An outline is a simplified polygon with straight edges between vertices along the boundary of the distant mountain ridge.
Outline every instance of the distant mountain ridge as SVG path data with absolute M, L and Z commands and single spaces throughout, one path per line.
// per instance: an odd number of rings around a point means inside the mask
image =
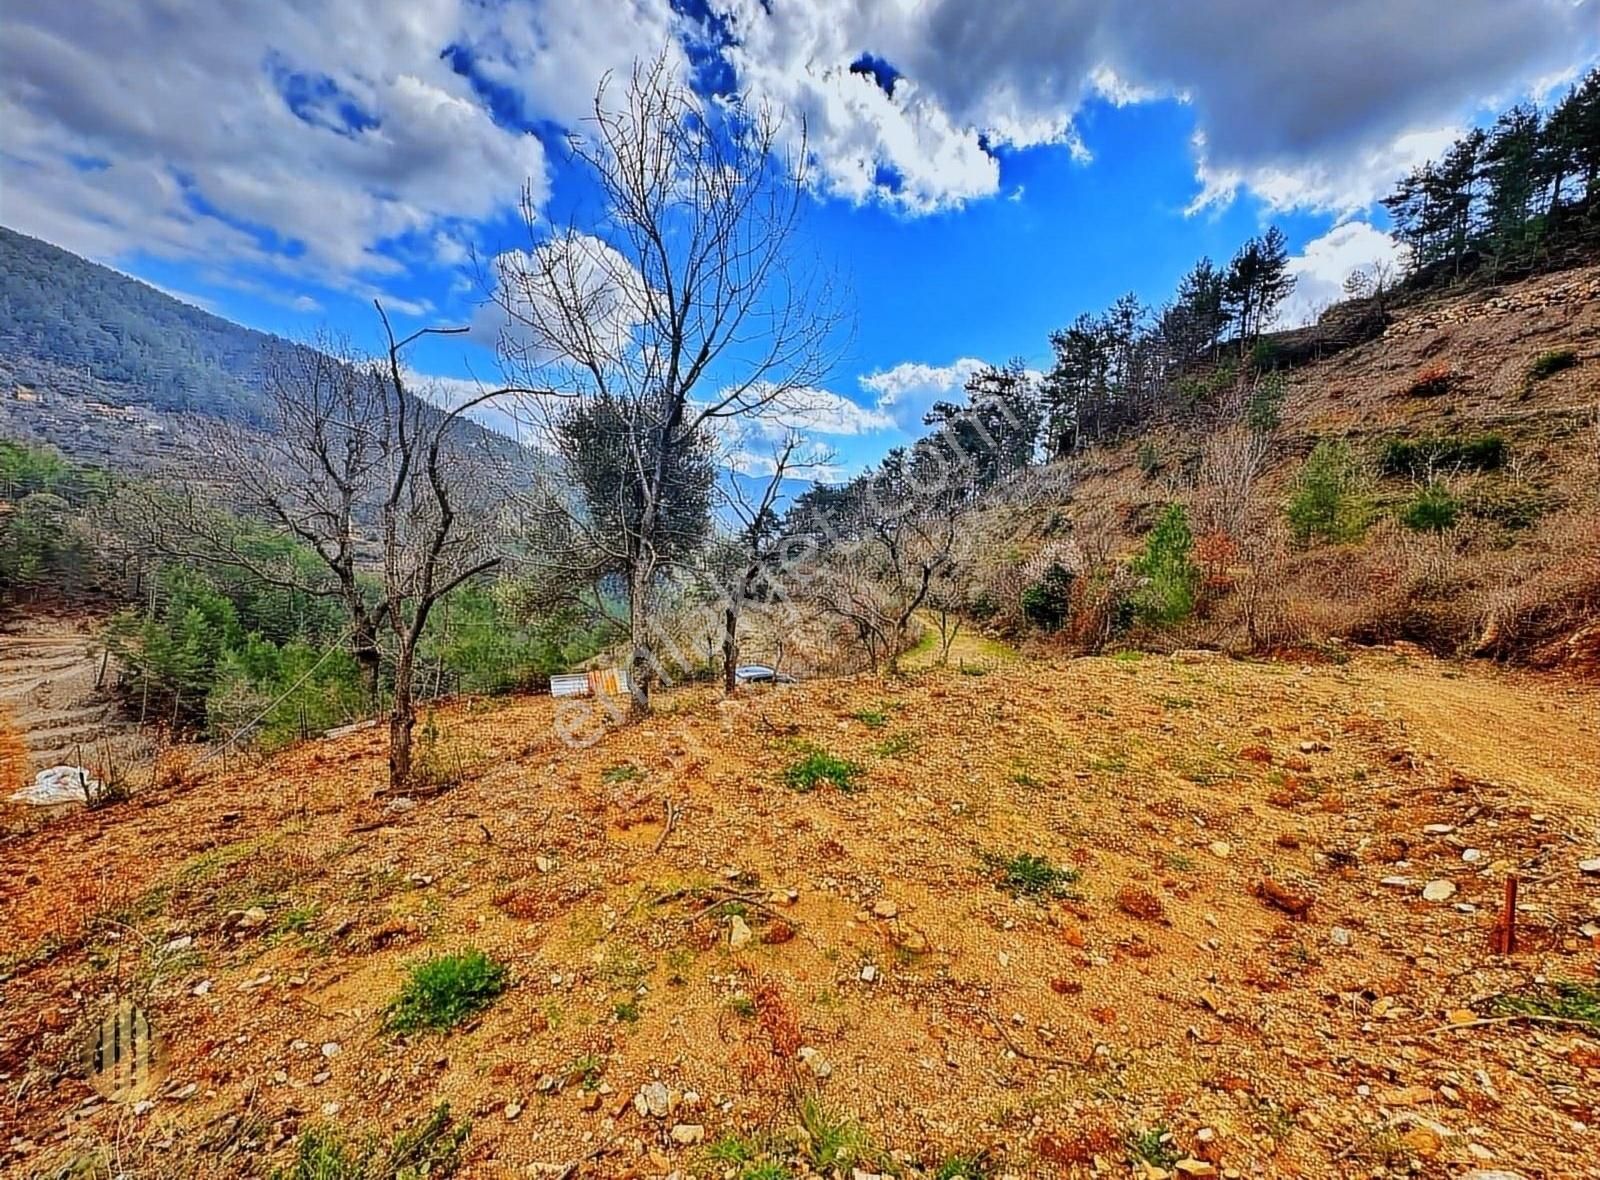
M 237 324 L 184 302 L 141 281 L 37 239 L 0 226 L 0 435 L 55 446 L 83 462 L 141 471 L 163 462 L 204 462 L 208 417 L 264 429 L 271 419 L 263 380 L 269 358 L 277 351 L 306 345 Z M 460 436 L 520 468 L 538 462 L 526 448 L 485 424 L 463 418 L 454 428 Z M 425 398 L 414 395 L 421 405 L 434 406 Z
M 200 413 L 258 425 L 264 416 L 260 384 L 264 356 L 282 339 L 242 326 L 178 300 L 145 283 L 40 240 L 0 226 L 0 350 L 17 380 L 47 383 L 60 368 L 84 370 L 99 383 L 127 387 L 129 400 L 161 411 Z

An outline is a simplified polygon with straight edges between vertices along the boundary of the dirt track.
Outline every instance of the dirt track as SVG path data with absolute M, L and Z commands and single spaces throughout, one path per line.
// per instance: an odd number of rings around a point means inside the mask
M 457 790 L 392 813 L 373 800 L 385 754 L 379 732 L 307 744 L 276 759 L 15 834 L 0 845 L 0 949 L 13 954 L 0 1020 L 0 1073 L 18 1099 L 0 1112 L 1 1164 L 22 1176 L 113 1144 L 159 1176 L 264 1175 L 322 1110 L 350 1129 L 388 1132 L 444 1100 L 473 1121 L 466 1176 L 534 1175 L 601 1148 L 579 1176 L 730 1175 L 666 1133 L 677 1122 L 749 1136 L 794 1126 L 793 1086 L 810 1086 L 908 1165 L 988 1149 L 998 1176 L 1135 1174 L 1128 1144 L 1157 1142 L 1243 1176 L 1459 1175 L 1470 1166 L 1509 1168 L 1527 1177 L 1600 1177 L 1600 1029 L 1496 1019 L 1496 997 L 1551 979 L 1596 986 L 1600 949 L 1580 928 L 1600 920 L 1600 881 L 1577 866 L 1600 851 L 1600 691 L 1388 652 L 1318 667 L 1145 657 L 1014 663 L 983 676 L 933 670 L 896 683 L 867 679 L 788 686 L 725 703 L 698 689 L 665 697 L 656 717 L 574 753 L 555 739 L 548 699 L 456 706 L 442 724 L 480 769 Z M 168 1043 L 165 1079 L 146 1114 L 95 1103 L 68 1063 L 76 1034 L 121 975 Z M 378 1025 L 409 964 L 471 943 L 510 965 L 513 988 L 467 1031 L 397 1040 Z M 983 858 L 1023 851 L 1077 871 L 1071 898 L 1012 898 Z M 795 793 L 781 782 L 804 741 L 861 765 L 860 791 Z M 1486 947 L 1504 876 L 1523 877 L 1522 952 L 1496 959 Z M 636 1114 L 630 1099 L 650 1079 L 702 1096 L 662 1121 Z M 734 950 L 718 889 L 767 898 L 742 907 L 755 938 Z M 781 1044 L 789 1026 L 829 1064 L 822 1080 Z M 571 1066 L 581 1060 L 607 1087 L 594 1110 Z M 236 914 L 254 905 L 267 921 L 241 930 Z M 1441 902 L 1421 896 L 1432 880 L 1455 887 Z M 663 833 L 668 799 L 681 817 Z

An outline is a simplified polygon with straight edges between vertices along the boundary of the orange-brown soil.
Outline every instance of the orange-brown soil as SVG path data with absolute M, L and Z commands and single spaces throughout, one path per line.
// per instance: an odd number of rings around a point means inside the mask
M 663 694 L 654 717 L 572 750 L 556 737 L 548 698 L 456 703 L 438 724 L 471 769 L 462 786 L 397 806 L 383 797 L 383 731 L 307 743 L 269 761 L 213 762 L 112 808 L 45 819 L 8 811 L 0 852 L 0 1171 L 8 1175 L 269 1176 L 313 1123 L 387 1135 L 444 1101 L 472 1123 L 463 1176 L 740 1176 L 676 1126 L 785 1141 L 801 1091 L 858 1120 L 870 1141 L 860 1172 L 930 1175 L 944 1158 L 986 1152 L 990 1176 L 1153 1175 L 1183 1156 L 1190 1174 L 1329 1177 L 1508 1169 L 1529 1177 L 1600 1177 L 1600 1028 L 1502 1017 L 1495 997 L 1551 980 L 1597 986 L 1600 882 L 1578 864 L 1600 854 L 1600 690 L 1386 650 L 1314 667 L 1177 657 L 1018 661 L 978 677 L 934 668 L 898 682 L 866 678 L 778 687 L 724 703 L 702 688 Z M 381 1021 L 412 963 L 471 945 L 507 964 L 512 986 L 480 1017 L 451 1033 L 388 1035 Z M 82 1032 L 119 992 L 141 1004 L 161 1040 L 160 1075 L 140 1104 L 99 1100 L 76 1061 Z M 783 778 L 804 742 L 859 764 L 858 791 L 792 791 Z M 1024 852 L 1078 873 L 1064 897 L 1012 896 L 992 863 Z M 1507 873 L 1522 878 L 1519 953 L 1492 956 L 1488 942 Z M 638 1113 L 633 1096 L 659 1079 L 675 1105 L 665 1119 Z M 803 1142 L 778 1160 L 803 1175 Z M 1423 899 L 1434 881 L 1454 884 L 1449 899 Z

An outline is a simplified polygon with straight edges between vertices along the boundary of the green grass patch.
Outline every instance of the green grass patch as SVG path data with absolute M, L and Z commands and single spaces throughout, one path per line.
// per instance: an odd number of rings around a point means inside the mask
M 950 1156 L 944 1159 L 932 1173 L 933 1180 L 988 1180 L 992 1173 L 982 1153 Z
M 1528 375 L 1531 380 L 1541 380 L 1578 365 L 1578 354 L 1574 348 L 1565 347 L 1545 351 L 1534 358 L 1529 367 Z
M 805 1142 L 805 1153 L 812 1167 L 819 1173 L 830 1174 L 836 1171 L 847 1174 L 855 1166 L 866 1163 L 876 1154 L 867 1131 L 855 1118 L 833 1109 L 816 1095 L 809 1095 L 800 1102 L 799 1123 Z
M 506 967 L 480 950 L 471 948 L 461 952 L 436 957 L 412 968 L 399 996 L 391 1005 L 385 1016 L 385 1028 L 391 1031 L 408 1032 L 426 1029 L 443 1031 L 453 1028 L 488 1008 L 508 986 Z
M 800 756 L 783 771 L 783 783 L 793 790 L 804 793 L 825 785 L 831 786 L 842 793 L 850 793 L 860 788 L 858 780 L 864 769 L 857 763 L 833 756 L 819 746 L 803 744 L 799 747 Z
M 1600 1032 L 1600 986 L 1586 984 L 1573 981 L 1561 981 L 1541 989 L 1497 997 L 1493 1004 L 1494 1012 L 1505 1015 L 1521 1015 L 1547 1017 L 1585 1024 Z
M 386 1141 L 373 1134 L 357 1139 L 333 1123 L 323 1123 L 308 1129 L 298 1137 L 293 1163 L 272 1171 L 273 1180 L 423 1180 L 446 1180 L 459 1170 L 463 1146 L 470 1132 L 470 1124 L 455 1120 L 446 1103 L 436 1108 L 427 1118 Z
M 1079 875 L 1075 869 L 1055 866 L 1048 859 L 1029 853 L 1021 853 L 1012 855 L 991 852 L 982 854 L 983 863 L 993 872 L 996 886 L 1014 896 L 1040 898 L 1068 896 Z
M 877 729 L 885 727 L 889 721 L 889 717 L 887 711 L 881 707 L 873 709 L 864 709 L 854 714 L 855 718 L 870 728 Z
M 601 776 L 603 783 L 615 785 L 637 781 L 643 777 L 643 770 L 630 763 L 624 763 L 603 768 Z
M 771 1152 L 754 1139 L 730 1133 L 705 1148 L 705 1160 L 722 1166 L 722 1175 L 734 1177 L 738 1180 L 793 1180 L 793 1173 L 783 1164 L 770 1158 Z
M 288 908 L 280 913 L 275 920 L 273 928 L 274 933 L 304 935 L 308 934 L 315 923 L 320 913 L 320 906 L 313 902 Z
M 912 751 L 915 747 L 915 739 L 912 734 L 902 731 L 889 736 L 872 748 L 872 753 L 877 756 L 886 758 L 902 756 Z

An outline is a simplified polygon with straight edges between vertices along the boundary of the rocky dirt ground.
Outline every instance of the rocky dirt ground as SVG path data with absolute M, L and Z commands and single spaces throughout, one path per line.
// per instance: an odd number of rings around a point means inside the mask
M 1600 690 L 1385 650 L 1317 666 L 1156 657 L 1013 662 L 981 676 L 934 668 L 897 682 L 866 678 L 775 687 L 725 703 L 701 688 L 667 693 L 653 719 L 572 751 L 557 738 L 549 699 L 458 703 L 437 718 L 443 744 L 468 762 L 466 782 L 432 798 L 383 799 L 384 740 L 376 730 L 305 744 L 269 762 L 171 766 L 131 803 L 46 818 L 7 812 L 0 852 L 0 1168 L 5 1175 L 259 1176 L 290 1160 L 298 1134 L 323 1123 L 386 1136 L 444 1102 L 470 1123 L 463 1176 L 773 1177 L 805 1175 L 820 1157 L 818 1125 L 833 1126 L 842 1175 L 1039 1176 L 1110 1175 L 1600 1177 L 1600 1026 L 1552 1007 L 1519 1017 L 1504 998 L 1600 985 L 1600 851 Z M 483 1015 L 451 1033 L 385 1034 L 382 1017 L 413 963 L 470 945 L 508 965 L 511 986 Z M 153 1079 L 138 1102 L 106 1102 L 85 1080 L 78 1046 L 119 993 L 141 1006 L 160 1041 Z M 856 764 L 852 790 L 794 791 L 784 778 L 810 746 Z M 1060 896 L 1011 891 L 999 864 L 1027 853 L 1071 872 Z M 1518 953 L 1491 954 L 1490 933 L 1508 873 L 1522 880 Z M 774 1147 L 770 1167 L 741 1162 L 733 1136 Z

